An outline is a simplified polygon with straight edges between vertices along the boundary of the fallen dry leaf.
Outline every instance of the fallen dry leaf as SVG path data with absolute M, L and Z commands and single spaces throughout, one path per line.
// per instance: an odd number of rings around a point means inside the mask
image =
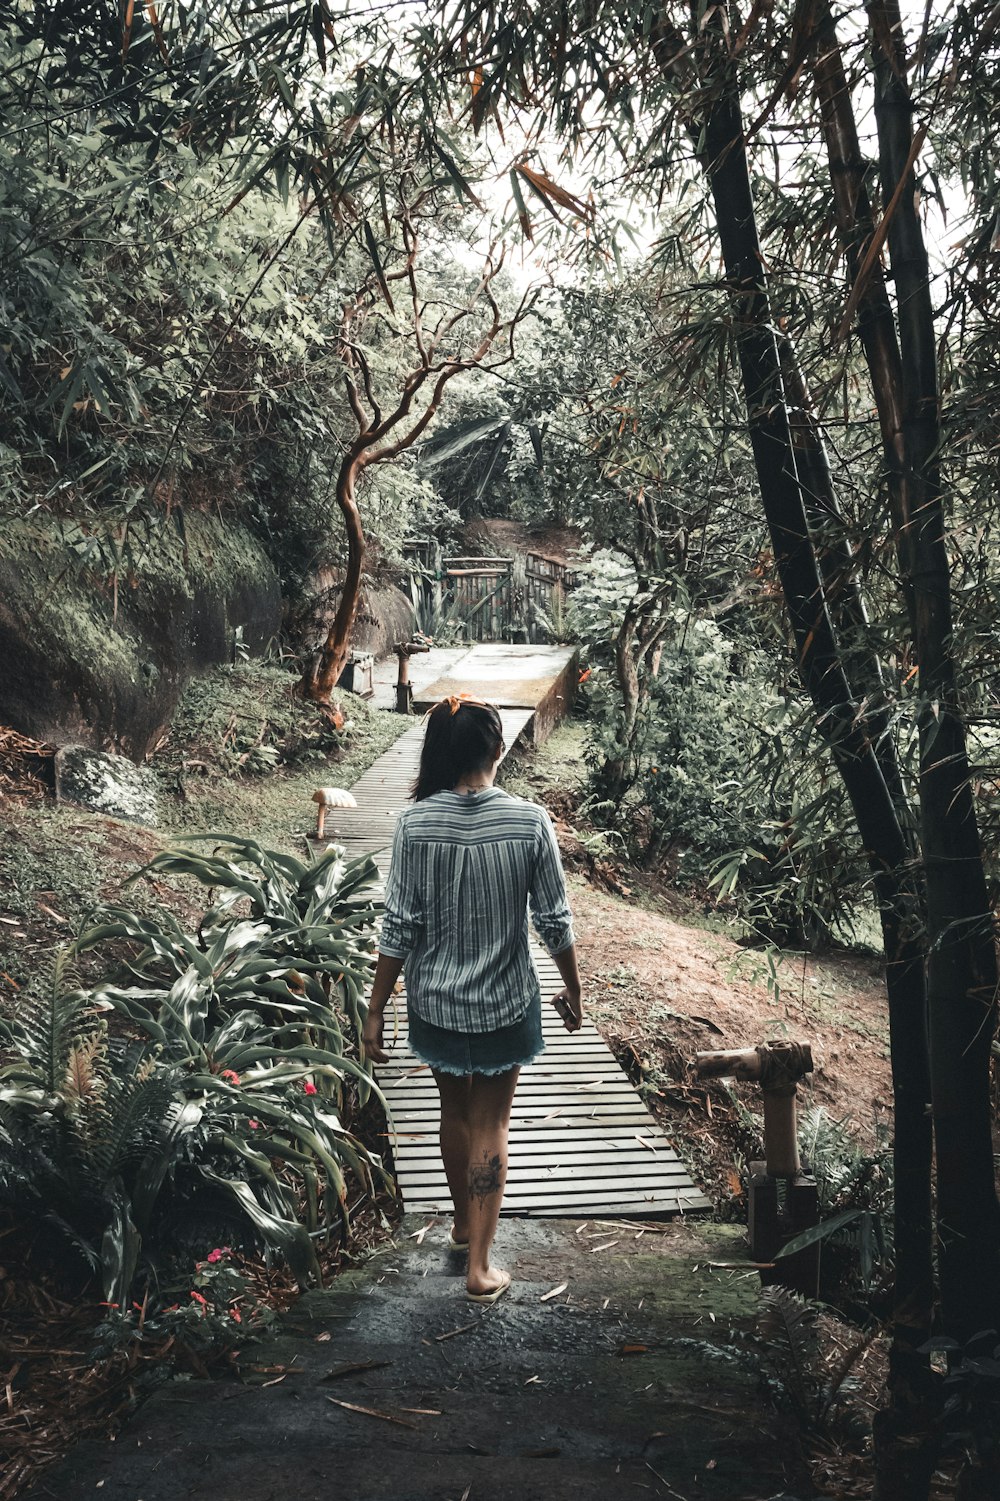
M 568 1286 L 568 1282 L 564 1282 L 560 1284 L 541 1296 L 540 1301 L 545 1302 L 555 1297 L 566 1290 Z
M 418 1425 L 389 1413 L 345 1401 L 328 1396 L 327 1401 L 344 1409 L 416 1430 Z
M 620 1243 L 620 1239 L 616 1239 L 588 1248 L 591 1255 L 592 1254 L 612 1248 Z
M 478 1321 L 476 1321 L 441 1334 L 434 1337 L 436 1342 L 443 1342 L 457 1336 L 469 1331 L 477 1327 Z
M 334 1380 L 348 1375 L 381 1368 L 389 1366 L 393 1362 L 384 1360 L 368 1360 L 370 1361 L 351 1362 L 332 1369 L 319 1379 L 324 1382 Z

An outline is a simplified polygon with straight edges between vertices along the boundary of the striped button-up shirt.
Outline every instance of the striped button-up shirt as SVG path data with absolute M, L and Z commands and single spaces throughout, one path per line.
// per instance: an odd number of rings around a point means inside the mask
M 484 1032 L 515 1024 L 540 996 L 538 979 L 529 954 L 528 907 L 542 942 L 555 955 L 575 941 L 559 853 L 552 823 L 545 809 L 493 787 L 474 794 L 439 792 L 403 810 L 396 824 L 379 951 L 404 960 L 408 1003 L 423 1020 L 451 1030 Z

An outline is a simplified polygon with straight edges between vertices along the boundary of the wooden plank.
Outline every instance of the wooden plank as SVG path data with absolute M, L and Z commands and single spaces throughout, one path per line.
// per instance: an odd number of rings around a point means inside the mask
M 559 1218 L 608 1220 L 613 1218 L 640 1219 L 661 1219 L 687 1213 L 699 1213 L 711 1209 L 711 1203 L 699 1190 L 638 1197 L 605 1195 L 597 1199 L 589 1198 L 547 1199 L 543 1202 L 505 1200 L 501 1212 L 502 1218 Z M 434 1195 L 426 1194 L 417 1199 L 407 1201 L 407 1209 L 413 1213 L 446 1215 L 452 1211 L 451 1201 L 446 1191 Z
M 515 1097 L 510 1129 L 515 1130 L 519 1123 L 534 1124 L 557 1113 L 561 1118 L 574 1117 L 594 1123 L 616 1123 L 620 1126 L 629 1125 L 630 1129 L 640 1126 L 648 1128 L 650 1124 L 649 1114 L 643 1113 L 637 1101 L 610 1105 L 606 1104 L 598 1108 L 574 1103 L 548 1103 L 542 1106 L 535 1105 L 528 1107 L 519 1105 Z M 423 1125 L 439 1119 L 439 1108 L 436 1100 L 423 1104 L 417 1103 L 393 1110 L 394 1117 L 399 1122 L 419 1121 Z
M 609 1132 L 607 1127 L 584 1119 L 581 1124 L 567 1126 L 555 1120 L 547 1127 L 512 1129 L 511 1136 L 512 1145 L 519 1153 L 532 1152 L 554 1153 L 563 1150 L 573 1150 L 577 1144 L 625 1150 L 631 1141 L 633 1151 L 638 1133 Z M 413 1128 L 396 1133 L 408 1140 L 408 1154 L 419 1157 L 425 1153 L 438 1158 L 437 1127 L 422 1129 L 414 1122 Z M 657 1153 L 672 1154 L 672 1149 L 664 1149 L 659 1141 L 649 1138 Z M 386 1139 L 392 1140 L 394 1133 L 385 1132 Z
M 592 1174 L 581 1168 L 554 1169 L 548 1176 L 541 1175 L 531 1166 L 519 1171 L 512 1165 L 509 1170 L 504 1192 L 515 1200 L 519 1195 L 540 1199 L 548 1197 L 549 1190 L 559 1196 L 577 1191 L 585 1192 L 592 1198 L 600 1198 L 605 1191 L 651 1194 L 667 1191 L 682 1191 L 690 1181 L 683 1169 L 673 1173 L 632 1172 Z M 408 1190 L 422 1191 L 446 1180 L 441 1172 L 428 1173 L 399 1168 L 398 1179 L 405 1198 Z
M 608 1137 L 599 1140 L 578 1142 L 563 1136 L 530 1142 L 515 1138 L 511 1139 L 511 1158 L 519 1163 L 530 1161 L 555 1162 L 569 1166 L 612 1165 L 620 1168 L 632 1162 L 657 1166 L 681 1165 L 678 1155 L 669 1148 L 662 1148 L 651 1142 L 648 1147 L 639 1146 L 634 1136 Z M 406 1158 L 410 1167 L 427 1164 L 440 1167 L 440 1159 L 435 1138 L 429 1137 L 422 1143 L 407 1142 Z

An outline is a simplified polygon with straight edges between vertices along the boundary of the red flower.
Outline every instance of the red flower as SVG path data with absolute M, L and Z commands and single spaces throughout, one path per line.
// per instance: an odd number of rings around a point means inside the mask
M 226 1255 L 230 1253 L 231 1248 L 227 1246 L 223 1247 L 215 1248 L 209 1253 L 206 1259 L 208 1263 L 213 1264 L 220 1262 Z
M 238 1308 L 230 1308 L 230 1315 L 233 1320 L 238 1323 L 242 1323 L 241 1313 Z
M 190 1293 L 190 1297 L 202 1306 L 207 1308 L 209 1302 L 202 1294 L 197 1291 L 192 1289 Z
M 226 1069 L 221 1072 L 220 1077 L 223 1081 L 229 1082 L 236 1086 L 240 1085 L 240 1079 L 238 1073 L 230 1069 Z
M 315 1095 L 317 1092 L 317 1087 L 311 1080 L 307 1079 L 303 1083 L 303 1088 L 306 1095 Z

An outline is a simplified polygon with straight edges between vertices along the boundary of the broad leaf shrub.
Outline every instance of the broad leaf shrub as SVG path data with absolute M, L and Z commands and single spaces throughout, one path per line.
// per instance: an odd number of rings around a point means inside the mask
M 316 1242 L 347 1232 L 349 1190 L 359 1198 L 391 1183 L 380 1162 L 351 1132 L 352 1111 L 376 1089 L 361 1053 L 365 987 L 374 949 L 376 868 L 369 858 L 347 862 L 336 846 L 310 865 L 244 840 L 209 837 L 207 850 L 165 851 L 139 874 L 193 878 L 211 889 L 211 903 L 193 934 L 165 909 L 144 917 L 124 907 L 109 908 L 56 960 L 45 992 L 25 999 L 17 1019 L 0 1021 L 0 1204 L 66 1237 L 101 1281 L 106 1301 L 122 1309 L 170 1278 L 170 1269 L 225 1242 L 279 1256 L 303 1283 L 319 1276 Z M 89 951 L 108 958 L 114 977 L 83 988 L 72 971 L 73 959 Z

